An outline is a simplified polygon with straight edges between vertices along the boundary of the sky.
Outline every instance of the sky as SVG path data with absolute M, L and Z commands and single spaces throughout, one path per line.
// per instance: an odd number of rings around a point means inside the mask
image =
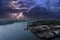
M 48 10 L 46 11 L 55 12 L 55 14 L 53 13 L 50 14 L 52 15 L 55 17 L 60 16 L 60 11 L 59 13 L 60 9 L 60 1 L 58 0 L 18 0 L 16 1 L 16 5 L 14 4 L 15 5 L 11 8 L 14 9 L 25 11 L 25 8 L 27 13 L 28 11 L 28 15 L 30 15 L 29 12 L 30 11 L 34 8 L 38 6 L 41 8 L 44 8 Z M 1 1 L 0 3 L 0 7 L 1 11 L 0 9 L 1 12 L 2 9 L 5 10 L 8 8 L 12 6 L 8 6 L 11 4 L 9 3 L 13 1 L 11 0 L 0 0 Z M 2 17 L 7 16 L 9 16 L 10 13 L 2 13 L 0 12 L 0 16 Z M 34 14 L 35 15 L 37 16 L 40 17 L 40 15 L 39 13 L 34 13 L 36 14 L 33 13 L 33 15 L 35 18 Z M 20 9 L 24 7 L 24 10 Z M 43 17 L 46 16 L 45 14 Z M 27 9 L 26 10 L 26 8 L 27 8 Z M 36 10 L 35 9 L 35 11 L 36 11 Z M 44 13 L 44 10 L 43 11 Z M 38 12 L 38 11 L 37 10 L 37 12 Z M 49 12 L 48 13 L 49 15 Z M 42 12 L 42 14 L 43 14 L 43 13 Z M 27 15 L 27 14 L 26 13 L 26 15 Z M 54 14 L 55 15 L 53 15 L 53 14 Z M 48 15 L 47 14 L 47 16 L 48 16 Z M 39 16 L 38 16 L 38 15 L 39 15 Z
M 49 0 L 49 2 L 48 4 L 48 0 L 16 0 L 19 2 L 17 3 L 23 4 L 27 4 L 29 7 L 33 6 L 37 6 L 37 5 L 41 7 L 47 8 L 48 9 L 49 8 L 56 7 L 58 11 L 59 9 L 60 11 L 60 5 L 59 7 L 60 3 L 59 5 L 60 1 L 58 0 Z M 1 0 L 2 2 L 1 3 L 3 8 L 8 6 L 9 5 L 9 1 L 12 1 L 10 0 Z M 20 3 L 20 2 L 21 2 L 22 3 Z

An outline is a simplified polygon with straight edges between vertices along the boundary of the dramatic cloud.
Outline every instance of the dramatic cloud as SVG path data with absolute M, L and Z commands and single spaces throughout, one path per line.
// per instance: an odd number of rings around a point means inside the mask
M 43 14 L 44 11 L 44 14 L 48 14 L 49 15 L 51 14 L 54 17 L 56 16 L 57 17 L 57 15 L 59 15 L 60 14 L 59 10 L 60 11 L 60 1 L 59 0 L 1 0 L 2 2 L 1 2 L 1 7 L 2 7 L 2 9 L 7 9 L 9 7 L 13 9 L 22 10 L 23 13 L 25 10 L 27 12 L 31 11 L 33 8 L 35 8 L 36 6 L 38 6 L 43 9 L 43 8 L 46 9 L 47 11 L 50 11 L 50 12 L 55 12 L 55 13 L 48 13 L 49 12 L 45 13 L 45 10 L 42 10 L 43 11 L 41 14 Z M 39 15 L 38 17 L 40 16 L 40 13 L 35 14 L 33 13 L 33 17 L 34 15 Z M 19 13 L 17 13 L 18 15 Z M 28 15 L 30 15 L 29 13 Z M 35 10 L 35 11 L 37 11 Z M 44 16 L 46 16 L 44 15 Z M 26 10 L 25 9 L 26 9 Z M 41 9 L 40 9 L 41 10 Z M 0 13 L 1 14 L 1 13 Z M 7 15 L 7 14 L 6 14 Z M 27 14 L 26 14 L 27 15 Z M 32 15 L 32 14 L 31 14 Z M 41 15 L 42 16 L 42 15 Z M 53 15 L 54 15 L 54 16 Z
M 13 3 L 17 3 L 18 4 L 14 5 L 16 9 L 19 9 L 20 5 L 21 7 L 26 6 L 28 9 L 29 7 L 29 11 L 30 10 L 36 6 L 44 7 L 45 8 L 49 10 L 55 11 L 59 11 L 60 9 L 60 1 L 58 0 L 14 0 L 16 1 L 12 0 L 1 0 L 3 2 L 1 3 L 2 5 L 1 4 L 2 8 L 6 7 L 7 9 L 7 5 L 8 6 L 10 1 Z

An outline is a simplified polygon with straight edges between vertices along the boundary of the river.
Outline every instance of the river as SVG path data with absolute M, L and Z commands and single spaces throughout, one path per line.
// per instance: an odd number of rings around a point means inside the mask
M 27 23 L 28 22 L 17 22 L 19 23 L 15 23 L 7 25 L 0 25 L 0 40 L 42 40 L 38 38 L 33 34 L 31 33 L 32 32 L 28 30 L 24 30 L 25 27 L 26 29 Z M 55 39 L 53 40 L 59 40 L 59 38 Z

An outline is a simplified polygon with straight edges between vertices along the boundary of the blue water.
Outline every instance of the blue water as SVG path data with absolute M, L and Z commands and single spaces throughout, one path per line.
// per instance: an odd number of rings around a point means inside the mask
M 35 35 L 33 34 L 29 31 L 24 30 L 25 27 L 26 29 L 27 23 L 28 22 L 19 22 L 21 23 L 17 23 L 6 25 L 1 25 L 0 28 L 0 40 L 37 40 L 37 37 L 33 36 Z
M 27 24 L 27 22 L 20 22 L 16 23 L 7 25 L 1 25 L 0 28 L 0 40 L 39 40 L 39 38 L 37 38 L 33 33 L 32 35 L 31 31 L 27 31 L 23 29 L 26 28 Z M 60 40 L 58 39 L 60 38 L 56 39 L 54 40 Z

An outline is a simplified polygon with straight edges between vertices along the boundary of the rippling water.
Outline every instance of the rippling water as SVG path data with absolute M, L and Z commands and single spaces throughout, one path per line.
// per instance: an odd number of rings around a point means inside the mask
M 18 22 L 20 23 L 16 23 L 7 25 L 1 25 L 0 28 L 0 40 L 39 40 L 36 36 L 29 31 L 24 30 L 25 27 L 26 29 L 27 23 L 28 22 Z M 56 39 L 54 40 L 60 40 L 58 39 L 60 38 Z

